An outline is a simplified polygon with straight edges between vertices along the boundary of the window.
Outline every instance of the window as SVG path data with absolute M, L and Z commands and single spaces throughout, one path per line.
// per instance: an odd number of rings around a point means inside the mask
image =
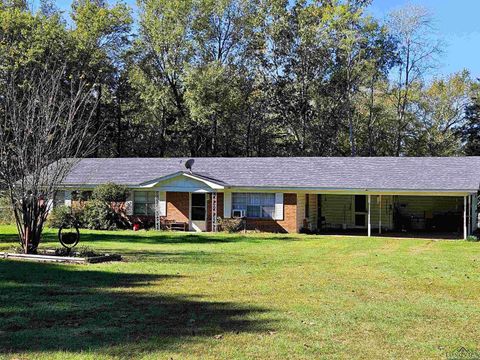
M 366 212 L 366 195 L 355 195 L 355 212 Z
M 73 191 L 71 194 L 71 199 L 74 201 L 88 201 L 91 199 L 93 192 L 91 191 Z
M 205 221 L 206 217 L 206 195 L 202 193 L 192 193 L 191 198 L 191 220 L 198 221 Z
M 134 194 L 134 215 L 144 215 L 155 216 L 155 192 L 135 191 Z
M 66 204 L 65 203 L 65 191 L 57 191 L 54 195 L 53 206 L 55 207 Z
M 270 219 L 275 218 L 275 194 L 271 193 L 232 193 L 232 210 L 245 210 L 247 218 L 263 218 Z

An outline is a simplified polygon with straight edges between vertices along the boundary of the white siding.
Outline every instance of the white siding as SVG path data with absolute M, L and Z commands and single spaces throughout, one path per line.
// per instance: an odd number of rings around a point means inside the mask
M 393 196 L 387 195 L 383 195 L 381 198 L 381 207 L 382 229 L 393 229 L 394 226 L 393 221 Z M 380 209 L 380 197 L 377 195 L 371 195 L 371 221 L 373 229 L 379 229 Z
M 417 217 L 421 217 L 449 211 L 462 211 L 463 205 L 463 197 L 443 197 L 437 196 L 433 197 L 421 196 L 397 196 L 395 200 L 400 212 L 404 214 L 412 215 Z
M 161 183 L 159 184 L 157 188 L 162 191 L 175 192 L 211 192 L 212 190 L 208 185 L 198 180 L 189 178 L 184 176 L 180 176 Z
M 353 195 L 321 195 L 321 216 L 325 217 L 326 226 L 328 227 L 341 228 L 343 223 L 348 227 L 354 227 L 354 221 L 353 209 L 354 205 L 353 200 Z
M 340 228 L 345 224 L 347 228 L 351 228 L 355 227 L 355 218 L 354 205 L 355 201 L 354 195 L 321 195 L 321 216 L 324 216 L 326 221 L 327 227 Z M 393 211 L 392 196 L 383 195 L 382 198 L 381 208 L 382 214 L 382 228 L 391 229 L 393 228 Z M 371 223 L 372 229 L 379 229 L 380 209 L 379 196 L 373 195 L 371 197 Z

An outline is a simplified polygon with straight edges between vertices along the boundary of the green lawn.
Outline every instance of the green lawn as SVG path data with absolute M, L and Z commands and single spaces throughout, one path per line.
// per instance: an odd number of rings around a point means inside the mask
M 0 358 L 43 359 L 114 358 L 194 359 L 355 358 L 445 358 L 445 353 L 461 347 L 480 350 L 480 243 L 460 241 L 445 241 L 352 237 L 252 234 L 246 235 L 162 233 L 158 232 L 83 232 L 83 244 L 93 248 L 123 254 L 125 261 L 92 265 L 62 265 L 0 260 Z M 15 245 L 15 229 L 4 225 L 0 230 L 0 251 Z M 56 247 L 55 231 L 47 231 L 46 247 Z

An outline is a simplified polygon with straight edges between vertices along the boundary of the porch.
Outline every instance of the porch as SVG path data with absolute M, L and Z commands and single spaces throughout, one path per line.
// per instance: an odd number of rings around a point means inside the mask
M 168 191 L 166 192 L 160 191 L 150 192 L 156 199 L 150 205 L 152 209 L 150 213 L 154 216 L 155 230 L 162 230 L 193 231 L 199 232 L 210 231 L 216 232 L 218 229 L 218 217 L 223 215 L 223 193 L 211 192 L 194 192 Z M 133 192 L 134 204 L 138 204 L 138 196 L 142 196 L 142 192 Z

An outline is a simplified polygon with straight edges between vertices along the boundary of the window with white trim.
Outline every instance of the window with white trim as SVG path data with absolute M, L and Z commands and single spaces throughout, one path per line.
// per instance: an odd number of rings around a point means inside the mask
M 256 218 L 275 219 L 275 193 L 232 193 L 232 210 L 244 210 L 247 218 Z
M 142 215 L 155 216 L 155 192 L 151 191 L 134 191 L 133 194 L 134 200 L 133 198 L 134 204 L 134 215 Z

